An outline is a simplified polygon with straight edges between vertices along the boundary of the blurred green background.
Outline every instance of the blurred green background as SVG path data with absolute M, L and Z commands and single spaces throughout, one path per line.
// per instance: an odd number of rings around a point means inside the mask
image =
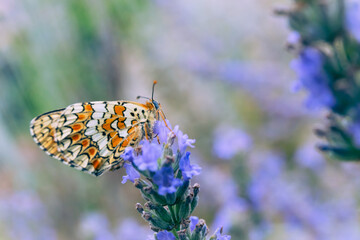
M 62 1 L 40 0 L 1 0 L 0 12 L 0 126 L 0 239 L 144 239 L 151 233 L 134 208 L 135 202 L 141 202 L 141 196 L 130 183 L 122 185 L 123 170 L 112 172 L 96 178 L 68 167 L 49 157 L 36 146 L 29 133 L 29 121 L 40 114 L 78 102 L 102 100 L 135 100 L 137 95 L 150 96 L 152 83 L 156 79 L 155 99 L 159 101 L 172 125 L 177 125 L 192 138 L 197 140 L 196 149 L 192 151 L 193 161 L 203 166 L 203 174 L 194 180 L 201 183 L 200 203 L 195 215 L 205 219 L 213 232 L 217 226 L 224 225 L 227 232 L 232 234 L 233 239 L 359 239 L 357 214 L 359 181 L 357 165 L 326 160 L 316 150 L 312 129 L 324 113 L 306 111 L 302 104 L 302 94 L 294 94 L 290 89 L 295 77 L 288 66 L 292 56 L 285 49 L 288 31 L 286 20 L 273 15 L 272 8 L 290 3 L 286 1 L 245 0 L 213 1 L 204 0 L 194 1 L 88 0 L 66 0 Z M 255 186 L 255 181 L 270 173 L 278 182 L 265 181 Z M 342 238 L 344 232 L 353 234 L 354 238 Z M 224 148 L 225 153 L 232 152 L 229 157 L 220 155 Z

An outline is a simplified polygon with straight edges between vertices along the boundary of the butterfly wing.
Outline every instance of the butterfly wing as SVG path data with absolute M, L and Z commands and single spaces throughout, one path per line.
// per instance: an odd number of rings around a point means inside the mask
M 34 140 L 39 146 L 43 150 L 49 155 L 67 164 L 68 160 L 64 158 L 58 150 L 57 144 L 55 143 L 54 134 L 58 119 L 59 119 L 64 109 L 52 111 L 51 112 L 45 113 L 33 119 L 30 124 L 30 133 Z
M 124 151 L 127 146 L 136 146 L 144 136 L 144 128 L 146 123 L 150 117 L 150 111 L 146 106 L 138 103 L 122 101 L 110 101 L 108 102 L 99 102 L 79 103 L 71 105 L 64 110 L 58 119 L 56 128 L 54 134 L 55 143 L 59 151 L 65 159 L 67 159 L 70 166 L 89 173 L 98 176 L 110 169 L 117 169 L 122 166 L 123 160 L 119 157 Z

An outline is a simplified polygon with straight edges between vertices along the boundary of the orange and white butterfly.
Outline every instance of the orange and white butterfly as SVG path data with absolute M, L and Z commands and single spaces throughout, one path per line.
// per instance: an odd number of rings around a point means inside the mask
M 64 109 L 57 110 L 45 113 L 33 119 L 30 124 L 30 132 L 34 140 L 47 154 L 69 166 L 82 171 L 98 176 L 109 170 L 114 170 L 122 167 L 124 161 L 120 156 L 128 146 L 136 147 L 143 138 L 152 138 L 154 123 L 159 119 L 160 115 L 164 118 L 159 103 L 152 98 L 144 104 L 128 101 L 98 101 L 72 104 Z

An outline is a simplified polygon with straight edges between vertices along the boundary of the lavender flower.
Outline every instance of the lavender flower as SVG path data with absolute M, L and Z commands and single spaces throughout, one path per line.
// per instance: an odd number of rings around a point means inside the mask
M 199 218 L 195 216 L 191 216 L 190 219 L 190 230 L 193 231 L 194 231 L 195 228 L 199 221 Z
M 320 51 L 314 48 L 310 47 L 305 47 L 302 51 L 297 59 L 295 59 L 291 62 L 291 66 L 293 70 L 297 73 L 298 77 L 298 85 L 305 88 L 309 91 L 309 95 L 306 101 L 306 106 L 312 109 L 322 107 L 326 107 L 330 108 L 334 106 L 336 102 L 331 90 L 329 86 L 330 79 L 329 78 L 324 70 L 324 57 Z
M 170 131 L 169 128 L 171 129 L 171 125 L 169 121 L 167 119 L 166 122 L 167 126 L 166 126 L 164 121 L 156 121 L 153 132 L 159 137 L 159 140 L 161 144 L 164 143 L 166 143 L 168 139 Z
M 169 130 L 170 123 L 157 122 L 154 131 L 158 138 L 151 142 L 144 140 L 140 142 L 141 152 L 135 151 L 132 149 L 126 149 L 122 157 L 126 162 L 124 166 L 128 175 L 123 177 L 122 184 L 129 180 L 133 182 L 136 188 L 140 189 L 142 195 L 147 202 L 143 206 L 139 203 L 136 204 L 136 209 L 141 215 L 151 226 L 154 231 L 158 232 L 155 236 L 156 240 L 176 240 L 178 236 L 181 240 L 185 238 L 189 227 L 188 220 L 198 203 L 199 198 L 198 194 L 200 188 L 199 184 L 190 185 L 190 181 L 193 176 L 200 174 L 201 169 L 198 165 L 190 163 L 190 152 L 186 152 L 186 147 L 194 147 L 195 140 L 191 139 L 176 126 L 173 130 Z M 205 221 L 192 217 L 191 219 L 192 239 L 206 240 L 206 236 L 208 231 Z M 176 238 L 169 230 L 177 230 Z M 218 239 L 228 239 L 220 235 Z
M 126 176 L 123 176 L 123 179 L 121 183 L 124 184 L 129 180 L 134 183 L 134 180 L 140 178 L 140 174 L 139 173 L 132 165 L 133 164 L 127 163 L 125 163 L 124 166 L 125 169 L 127 174 Z
M 201 167 L 195 164 L 190 164 L 190 158 L 189 160 L 190 152 L 186 152 L 186 154 L 182 156 L 181 160 L 180 161 L 180 170 L 182 171 L 182 175 L 184 179 L 184 180 L 188 180 L 192 178 L 194 176 L 199 175 L 201 171 Z
M 349 32 L 353 35 L 356 40 L 360 42 L 360 2 L 358 1 L 354 1 L 356 2 L 352 2 L 347 6 L 346 13 L 346 26 Z
M 170 232 L 166 231 L 162 231 L 158 233 L 157 234 L 156 236 L 157 240 L 176 240 L 175 236 Z
M 164 166 L 158 171 L 156 173 L 153 178 L 154 182 L 159 186 L 159 191 L 158 189 L 159 194 L 164 195 L 168 194 L 175 193 L 177 189 L 182 183 L 183 182 L 179 179 L 174 177 L 174 172 L 172 167 L 168 167 Z
M 121 158 L 125 160 L 126 161 L 133 162 L 134 158 L 134 149 L 131 147 L 126 147 L 123 154 L 122 153 Z
M 136 166 L 142 171 L 147 170 L 154 172 L 157 171 L 158 167 L 158 160 L 161 156 L 162 152 L 162 147 L 158 144 L 154 142 L 144 141 L 143 140 L 140 144 L 142 145 L 142 154 L 135 157 L 133 161 Z
M 178 139 L 178 146 L 177 146 L 180 153 L 180 154 L 184 154 L 187 147 L 189 147 L 194 148 L 193 144 L 197 141 L 194 139 L 189 139 L 188 135 L 183 133 L 183 132 L 178 129 L 178 126 L 175 126 L 174 130 L 173 130 L 176 135 Z

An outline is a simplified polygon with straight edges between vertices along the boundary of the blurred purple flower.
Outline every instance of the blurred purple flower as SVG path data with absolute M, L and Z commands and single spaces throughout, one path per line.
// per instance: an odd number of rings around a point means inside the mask
M 142 144 L 142 151 L 141 155 L 136 156 L 133 161 L 136 166 L 142 171 L 147 170 L 154 172 L 157 171 L 158 167 L 158 160 L 161 156 L 162 152 L 162 147 L 158 144 L 154 142 L 150 142 L 146 140 L 145 140 L 140 143 L 141 146 Z
M 306 104 L 308 108 L 313 109 L 321 107 L 326 107 L 330 108 L 336 104 L 335 99 L 328 84 L 330 80 L 327 75 L 323 68 L 324 66 L 324 57 L 320 51 L 316 49 L 311 47 L 307 47 L 302 51 L 297 59 L 292 60 L 291 64 L 291 68 L 295 71 L 298 76 L 298 87 L 304 87 L 309 93 L 308 99 L 306 100 Z
M 103 214 L 99 212 L 92 212 L 84 215 L 81 220 L 80 225 L 80 230 L 83 236 L 83 237 L 90 238 L 96 240 L 115 240 L 114 236 L 110 229 L 110 224 L 106 216 Z
M 351 132 L 353 136 L 354 144 L 358 147 L 360 147 L 360 122 L 357 122 L 353 123 L 350 127 L 350 132 Z
M 150 240 L 154 240 L 154 238 L 150 229 L 145 226 L 141 225 L 135 220 L 131 218 L 129 218 L 124 220 L 119 224 L 117 229 L 116 230 L 116 239 L 133 240 L 143 240 L 145 239 Z
M 164 121 L 156 121 L 154 128 L 154 134 L 155 134 L 159 137 L 160 143 L 166 143 L 168 139 L 170 131 L 169 128 L 171 129 L 171 125 L 169 121 L 167 119 L 166 121 L 166 125 L 167 123 L 168 127 L 166 126 Z
M 126 176 L 123 176 L 123 179 L 121 183 L 124 184 L 129 180 L 134 183 L 134 180 L 140 178 L 140 173 L 132 166 L 133 165 L 129 163 L 125 163 L 124 166 L 125 169 L 127 174 Z
M 231 238 L 231 236 L 227 235 L 223 235 L 220 233 L 220 229 L 215 232 L 216 240 L 230 240 Z
M 157 236 L 157 240 L 176 240 L 175 236 L 170 232 L 166 231 L 160 231 L 162 232 L 158 232 L 156 236 Z
M 285 161 L 281 155 L 276 153 L 267 153 L 265 158 L 259 164 L 251 175 L 251 178 L 248 184 L 247 191 L 249 196 L 253 203 L 255 208 L 259 207 L 262 205 L 261 203 L 266 197 L 269 191 L 270 186 L 280 177 L 283 170 L 284 161 Z
M 299 33 L 295 31 L 293 31 L 288 35 L 287 42 L 288 44 L 295 45 L 300 42 L 301 37 Z
M 271 226 L 269 222 L 264 222 L 264 221 L 262 222 L 250 229 L 249 234 L 249 240 L 263 240 L 267 238 L 267 235 L 271 228 Z
M 134 149 L 131 147 L 126 147 L 123 154 L 120 157 L 124 159 L 126 161 L 133 162 L 134 158 Z
M 195 216 L 191 216 L 190 219 L 190 230 L 193 231 L 198 223 L 199 222 L 199 218 Z
M 177 188 L 178 187 L 182 184 L 181 180 L 174 177 L 174 172 L 172 167 L 162 167 L 161 169 L 157 171 L 155 175 L 153 177 L 154 182 L 159 186 L 158 193 L 162 195 L 170 194 L 176 192 Z
M 243 63 L 239 61 L 224 61 L 220 66 L 218 72 L 220 78 L 225 80 L 231 83 L 238 83 L 244 80 L 244 76 L 249 72 L 245 70 L 243 66 Z
M 250 148 L 252 144 L 252 140 L 250 136 L 240 129 L 225 126 L 221 126 L 216 129 L 214 133 L 214 137 L 213 152 L 215 156 L 222 159 L 229 160 L 237 154 Z
M 212 224 L 212 228 L 216 229 L 217 228 L 223 228 L 224 232 L 228 232 L 231 228 L 233 226 L 236 224 L 236 220 L 240 219 L 242 214 L 246 215 L 245 214 L 245 213 L 248 207 L 245 201 L 239 197 L 234 197 L 236 198 L 231 199 L 222 205 L 222 207 L 216 212 L 215 217 Z
M 179 166 L 182 173 L 184 180 L 188 180 L 192 178 L 194 176 L 199 175 L 201 171 L 201 167 L 196 164 L 190 164 L 190 161 L 189 156 L 190 156 L 190 152 L 186 152 L 181 158 L 180 161 Z
M 315 171 L 319 171 L 320 170 L 324 167 L 325 161 L 322 155 L 317 151 L 312 142 L 310 142 L 303 145 L 298 148 L 295 154 L 295 160 L 300 166 L 311 169 Z
M 356 40 L 360 42 L 360 2 L 358 1 L 351 1 L 347 7 L 346 12 L 346 26 L 349 32 L 354 36 Z
M 0 214 L 1 238 L 8 239 L 31 239 L 48 240 L 57 239 L 56 232 L 52 225 L 51 221 L 43 204 L 35 192 L 27 191 L 19 191 L 5 196 L 3 192 L 0 193 Z

